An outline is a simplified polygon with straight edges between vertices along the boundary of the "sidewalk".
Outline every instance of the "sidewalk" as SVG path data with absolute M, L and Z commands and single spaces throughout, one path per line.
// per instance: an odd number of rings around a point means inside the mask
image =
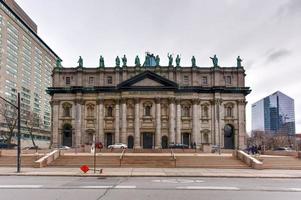
M 69 176 L 92 177 L 96 176 L 107 177 L 217 177 L 240 178 L 301 178 L 301 170 L 272 170 L 264 169 L 266 170 L 243 169 L 225 169 L 191 168 L 103 168 L 103 173 L 99 175 L 99 172 L 93 173 L 93 168 L 85 174 L 78 168 L 54 168 L 50 167 L 46 168 L 22 168 L 20 173 L 16 173 L 16 168 L 8 167 L 0 167 L 0 176 L 16 176 L 14 175 L 23 176 Z

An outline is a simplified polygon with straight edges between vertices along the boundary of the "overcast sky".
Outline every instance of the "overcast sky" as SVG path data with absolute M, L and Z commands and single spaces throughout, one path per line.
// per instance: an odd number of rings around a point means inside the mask
M 251 87 L 252 93 L 247 96 L 247 131 L 251 130 L 251 104 L 264 97 L 278 90 L 295 99 L 296 131 L 301 133 L 301 0 L 144 0 L 53 0 L 49 1 L 43 0 L 15 0 L 38 25 L 38 34 L 63 60 L 63 67 L 73 67 L 77 65 L 78 55 L 83 56 L 85 67 L 97 67 L 100 53 L 104 56 L 106 66 L 113 65 L 116 56 L 126 54 L 128 59 L 128 64 L 134 64 L 134 59 L 137 54 L 141 59 L 146 51 L 161 55 L 161 65 L 167 64 L 167 53 L 181 54 L 182 59 L 180 64 L 189 66 L 192 54 L 196 57 L 198 66 L 212 66 L 209 56 L 217 54 L 220 66 L 235 66 L 238 54 L 242 57 L 246 72 L 246 85 Z

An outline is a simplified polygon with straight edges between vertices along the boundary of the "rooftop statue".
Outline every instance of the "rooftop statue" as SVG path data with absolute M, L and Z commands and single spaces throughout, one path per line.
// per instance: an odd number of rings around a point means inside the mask
M 116 66 L 116 67 L 120 67 L 120 58 L 117 56 L 115 60 Z
M 196 67 L 196 60 L 194 56 L 193 55 L 191 59 L 192 67 Z
M 143 66 L 148 67 L 155 67 L 157 63 L 156 62 L 156 56 L 155 58 L 154 54 L 150 54 L 149 52 L 146 52 L 145 60 Z
M 241 62 L 243 61 L 240 57 L 239 55 L 237 58 L 237 67 L 242 67 Z
M 175 61 L 176 63 L 176 67 L 180 67 L 180 61 L 181 59 L 179 55 L 178 54 Z
M 155 58 L 156 66 L 160 66 L 160 58 L 158 54 Z
M 83 67 L 83 60 L 81 56 L 80 55 L 78 62 L 79 66 L 78 64 L 78 67 Z
M 62 67 L 61 64 L 62 60 L 58 58 L 57 57 L 56 64 L 57 69 L 58 68 Z
M 122 59 L 123 65 L 121 66 L 126 67 L 127 65 L 127 59 L 125 54 Z
M 215 57 L 210 57 L 213 63 L 214 68 L 215 67 L 218 67 L 218 59 L 216 55 L 213 56 Z
M 139 56 L 138 58 L 138 54 L 135 58 L 135 66 L 139 66 L 137 67 L 141 66 Z
M 169 63 L 168 66 L 174 66 L 172 64 L 173 62 L 173 58 L 171 54 L 168 54 Z
M 99 63 L 99 67 L 105 67 L 104 60 L 103 56 L 101 55 L 100 54 Z

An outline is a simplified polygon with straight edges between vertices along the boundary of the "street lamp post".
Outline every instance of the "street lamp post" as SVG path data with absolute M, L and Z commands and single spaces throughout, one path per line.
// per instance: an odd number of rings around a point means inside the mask
M 2 97 L 0 95 L 0 99 L 4 100 L 4 101 L 12 106 L 17 109 L 18 114 L 17 121 L 17 131 L 18 129 L 17 136 L 17 173 L 20 173 L 21 163 L 21 155 L 20 157 L 21 151 L 21 138 L 20 136 L 21 124 L 20 105 L 20 93 L 18 93 L 17 100 L 17 106 L 8 101 Z

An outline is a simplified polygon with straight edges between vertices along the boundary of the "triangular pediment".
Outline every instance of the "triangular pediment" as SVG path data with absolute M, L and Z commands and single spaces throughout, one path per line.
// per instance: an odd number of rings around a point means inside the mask
M 178 88 L 178 84 L 157 74 L 151 71 L 145 71 L 119 84 L 118 87 L 120 89 L 127 89 L 131 90 L 140 89 L 152 89 L 159 90 L 157 89 L 168 90 L 173 90 Z
M 160 83 L 156 81 L 149 78 L 146 78 L 133 84 L 132 86 L 165 86 Z

